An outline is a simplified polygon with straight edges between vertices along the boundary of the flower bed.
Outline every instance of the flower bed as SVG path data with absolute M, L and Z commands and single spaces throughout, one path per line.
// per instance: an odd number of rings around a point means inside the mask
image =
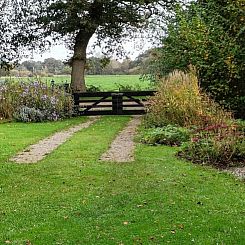
M 7 81 L 0 84 L 0 118 L 5 119 L 14 119 L 18 121 L 29 122 L 51 121 L 55 121 L 64 118 L 72 116 L 73 110 L 73 103 L 72 96 L 64 91 L 65 90 L 57 87 L 50 87 L 46 84 L 42 82 L 38 81 L 30 82 L 27 83 L 23 82 L 15 82 Z
M 143 143 L 154 144 L 181 145 L 180 151 L 178 152 L 178 156 L 187 159 L 196 163 L 213 165 L 220 168 L 235 166 L 245 166 L 245 125 L 244 121 L 236 121 L 233 117 L 231 113 L 225 110 L 211 99 L 203 92 L 199 88 L 197 78 L 193 72 L 187 73 L 177 71 L 160 81 L 156 95 L 150 101 L 150 105 L 148 109 L 148 113 L 145 118 L 145 127 L 142 139 Z M 186 140 L 188 134 L 190 141 Z

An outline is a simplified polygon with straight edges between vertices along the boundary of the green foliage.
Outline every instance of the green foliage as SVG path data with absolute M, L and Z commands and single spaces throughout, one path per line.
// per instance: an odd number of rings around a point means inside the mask
M 150 126 L 164 126 L 168 124 L 173 124 L 186 127 L 194 127 L 192 126 L 203 127 L 209 125 L 221 123 L 226 120 L 231 120 L 231 114 L 223 109 L 200 90 L 197 78 L 193 71 L 186 73 L 178 71 L 175 71 L 160 81 L 158 86 L 157 93 L 149 101 L 150 104 L 148 108 L 148 112 L 146 116 L 146 123 Z
M 139 91 L 142 90 L 142 86 L 141 88 L 140 84 L 131 85 L 129 84 L 124 85 L 122 84 L 117 84 L 118 90 L 118 91 L 123 92 L 135 91 Z
M 244 1 L 235 0 L 221 1 L 212 0 L 210 1 L 199 1 L 192 3 L 189 7 L 184 9 L 178 8 L 175 16 L 169 22 L 167 30 L 167 36 L 163 38 L 163 47 L 158 49 L 157 55 L 155 57 L 155 61 L 152 65 L 153 73 L 158 77 L 164 76 L 176 69 L 186 70 L 190 64 L 194 65 L 198 71 L 198 77 L 201 87 L 206 91 L 217 101 L 221 104 L 235 111 L 237 116 L 244 117 L 245 113 L 245 103 L 244 99 L 245 93 L 245 85 L 244 81 L 245 73 L 244 57 L 245 49 L 244 41 L 245 33 L 244 23 L 245 9 Z
M 45 76 L 50 75 L 48 76 L 57 75 L 63 75 L 70 74 L 71 72 L 71 68 L 66 64 L 63 61 L 52 58 L 48 58 L 43 61 L 44 62 L 39 61 L 27 60 L 21 63 L 17 66 L 16 66 L 14 70 L 10 71 L 10 75 L 15 75 L 20 76 L 23 74 L 27 73 L 29 77 L 34 76 Z
M 88 85 L 87 88 L 87 90 L 85 91 L 90 92 L 98 92 L 102 91 L 102 88 L 100 86 L 92 85 Z
M 150 128 L 143 130 L 141 137 L 141 142 L 152 145 L 162 144 L 164 145 L 175 146 L 179 146 L 183 143 L 188 141 L 190 138 L 190 131 L 187 129 L 182 127 L 178 127 L 173 125 L 168 125 L 162 128 Z
M 245 134 L 245 120 L 236 120 L 236 124 L 237 128 L 238 131 Z
M 58 87 L 50 87 L 43 83 L 39 81 L 30 82 L 26 83 L 22 82 L 15 82 L 7 81 L 7 82 L 0 84 L 0 117 L 3 119 L 11 119 L 14 117 L 18 120 L 25 121 L 29 121 L 56 120 L 61 119 L 67 117 L 71 117 L 73 112 L 73 101 L 71 95 L 66 93 L 63 88 L 62 90 Z
M 138 75 L 142 73 L 141 69 L 145 69 L 146 64 L 145 64 L 148 59 L 149 51 L 142 55 L 139 56 L 135 62 L 130 59 L 126 59 L 120 62 L 114 59 L 93 57 L 88 57 L 86 64 L 86 75 L 115 75 L 138 74 Z M 36 76 L 40 76 L 42 77 L 56 75 L 67 75 L 71 74 L 71 67 L 65 62 L 52 58 L 46 58 L 43 62 L 39 61 L 28 60 L 21 63 L 14 67 L 14 69 L 10 70 L 9 73 L 12 76 L 19 76 L 17 77 L 27 76 L 31 77 Z M 3 69 L 0 69 L 0 76 L 6 76 L 8 72 Z

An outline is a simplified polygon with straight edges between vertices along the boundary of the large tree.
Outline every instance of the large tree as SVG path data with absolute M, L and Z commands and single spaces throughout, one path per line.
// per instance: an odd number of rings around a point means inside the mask
M 146 27 L 149 23 L 150 16 L 161 16 L 165 9 L 178 1 L 170 0 L 159 1 L 153 0 L 133 0 L 129 1 L 109 0 L 29 0 L 18 0 L 19 4 L 21 1 L 21 11 L 17 14 L 18 20 L 22 18 L 21 26 L 29 25 L 28 32 L 31 36 L 30 40 L 41 40 L 50 36 L 56 40 L 65 40 L 67 44 L 73 51 L 73 55 L 71 59 L 72 72 L 71 77 L 73 91 L 85 91 L 84 73 L 86 60 L 86 50 L 91 37 L 96 34 L 99 45 L 102 40 L 106 40 L 108 51 L 115 43 L 114 41 L 120 42 L 125 35 L 130 35 L 137 29 Z M 28 40 L 24 38 L 24 43 Z

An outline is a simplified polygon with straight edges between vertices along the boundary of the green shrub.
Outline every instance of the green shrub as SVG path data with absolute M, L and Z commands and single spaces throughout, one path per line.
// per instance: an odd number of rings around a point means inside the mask
M 138 91 L 142 90 L 141 86 L 139 84 L 133 85 L 135 86 L 131 85 L 127 84 L 128 85 L 118 84 L 117 85 L 118 91 L 123 92 Z
M 236 125 L 238 131 L 244 134 L 245 136 L 245 120 L 236 120 L 235 124 L 236 122 L 235 126 Z
M 162 128 L 153 128 L 145 129 L 142 134 L 141 137 L 141 142 L 152 145 L 161 144 L 173 146 L 178 146 L 187 141 L 190 139 L 190 131 L 185 128 L 179 127 L 177 127 L 173 125 L 168 125 Z
M 103 89 L 99 86 L 92 85 L 88 85 L 86 89 L 87 92 L 101 92 L 102 90 Z

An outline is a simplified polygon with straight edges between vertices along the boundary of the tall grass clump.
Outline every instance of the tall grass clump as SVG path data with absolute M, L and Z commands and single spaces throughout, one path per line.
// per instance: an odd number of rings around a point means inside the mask
M 225 119 L 227 121 L 231 119 L 231 113 L 225 111 L 216 103 L 212 100 L 204 93 L 200 89 L 197 78 L 194 71 L 187 73 L 180 71 L 175 71 L 160 81 L 155 96 L 150 99 L 150 104 L 148 108 L 148 113 L 146 117 L 146 123 L 156 126 L 164 126 L 169 124 L 173 124 L 186 127 L 192 126 L 203 127 L 210 125 L 222 123 Z
M 63 89 L 56 87 L 51 87 L 44 83 L 39 81 L 30 82 L 26 82 L 6 81 L 0 85 L 0 118 L 5 119 L 15 119 L 18 121 L 30 122 L 33 121 L 53 121 L 72 116 L 73 110 L 73 101 L 71 95 L 67 93 Z

